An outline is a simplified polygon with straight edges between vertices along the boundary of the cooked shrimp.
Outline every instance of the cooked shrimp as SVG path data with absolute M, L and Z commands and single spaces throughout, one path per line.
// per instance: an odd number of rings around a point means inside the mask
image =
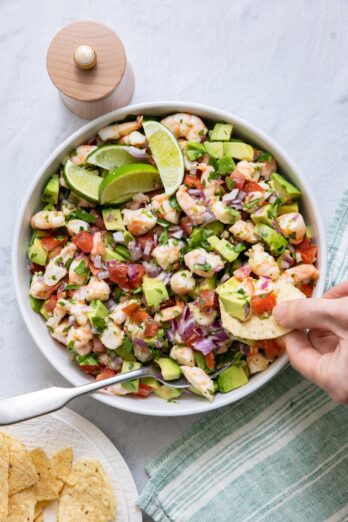
M 129 146 L 142 147 L 146 147 L 147 145 L 147 140 L 145 135 L 137 131 L 133 131 L 129 134 L 121 137 L 118 141 L 118 143 Z
M 36 213 L 31 219 L 31 224 L 32 228 L 46 230 L 58 228 L 65 226 L 65 218 L 63 212 L 59 211 L 52 211 L 44 210 Z
M 172 290 L 175 294 L 180 295 L 186 294 L 192 291 L 195 287 L 195 280 L 192 274 L 189 270 L 180 270 L 173 274 L 170 280 L 170 285 Z
M 263 161 L 259 163 L 260 167 L 260 175 L 267 180 L 268 179 L 269 179 L 272 173 L 276 172 L 277 168 L 277 165 L 273 157 L 270 161 Z
M 152 208 L 156 214 L 157 214 L 163 219 L 173 224 L 178 224 L 180 217 L 180 213 L 171 205 L 169 197 L 167 194 L 163 193 L 153 197 L 151 202 Z
M 317 280 L 319 277 L 319 272 L 314 265 L 308 264 L 301 264 L 294 267 L 288 269 L 281 275 L 280 280 L 289 282 L 296 285 L 303 283 L 308 283 Z
M 57 340 L 59 342 L 65 345 L 67 344 L 67 338 L 68 332 L 72 326 L 66 319 L 65 321 L 63 321 L 51 332 L 51 336 Z
M 178 190 L 176 194 L 177 201 L 184 212 L 192 221 L 196 225 L 203 224 L 208 213 L 207 208 L 192 197 L 190 195 L 188 192 L 188 187 L 185 185 L 181 185 Z
M 254 231 L 255 227 L 253 221 L 245 221 L 240 219 L 235 222 L 229 230 L 232 233 L 234 237 L 242 241 L 248 242 L 253 244 L 258 242 L 259 240 Z
M 134 300 L 127 300 L 123 302 L 118 304 L 113 308 L 111 314 L 110 312 L 110 317 L 116 324 L 120 325 L 124 323 L 129 316 L 122 310 L 128 306 L 128 305 L 132 303 L 136 303 L 136 301 Z
M 197 169 L 201 174 L 201 181 L 203 188 L 204 195 L 208 197 L 213 197 L 216 193 L 220 191 L 221 187 L 221 181 L 218 179 L 216 179 L 215 171 L 213 167 L 204 163 L 199 163 Z
M 93 336 L 91 328 L 88 324 L 84 326 L 77 327 L 73 326 L 69 329 L 67 337 L 67 345 L 76 351 L 78 349 L 87 345 L 92 340 Z
M 169 270 L 179 261 L 180 257 L 180 252 L 183 246 L 183 242 L 170 238 L 166 245 L 159 245 L 152 250 L 152 255 L 155 259 L 159 266 L 165 270 Z
M 110 288 L 108 284 L 104 280 L 100 280 L 96 277 L 92 277 L 87 285 L 86 298 L 87 301 L 93 301 L 94 299 L 98 299 L 102 301 L 107 301 L 110 296 Z
M 225 224 L 230 224 L 234 223 L 236 219 L 236 214 L 238 217 L 238 213 L 229 207 L 225 202 L 220 200 L 217 198 L 213 198 L 211 201 L 211 209 L 215 216 L 217 220 Z
M 171 349 L 170 354 L 169 354 L 171 358 L 175 360 L 181 365 L 189 366 L 190 367 L 194 367 L 195 365 L 195 361 L 193 351 L 192 349 L 186 346 L 184 346 L 174 345 Z
M 214 396 L 214 383 L 210 377 L 201 369 L 197 367 L 180 366 L 180 368 L 185 377 L 188 381 L 196 390 L 210 401 L 212 401 Z
M 202 248 L 197 248 L 187 253 L 184 257 L 184 261 L 186 265 L 193 273 L 205 278 L 209 278 L 213 277 L 214 273 L 219 271 L 223 269 L 225 262 L 221 259 L 219 255 L 208 252 Z
M 249 256 L 248 265 L 251 271 L 255 274 L 259 276 L 267 276 L 274 280 L 279 277 L 279 268 L 277 264 L 275 259 L 269 254 L 265 252 L 263 246 L 259 243 L 254 245 L 249 249 L 248 254 Z
M 65 305 L 65 300 L 63 299 L 58 301 L 53 311 L 53 315 L 46 321 L 46 325 L 53 330 L 56 329 L 61 321 L 65 316 L 68 312 L 68 308 Z
M 195 175 L 196 173 L 197 168 L 198 164 L 198 161 L 192 161 L 188 158 L 187 153 L 187 140 L 181 139 L 182 140 L 178 140 L 179 145 L 182 151 L 184 159 L 185 170 L 189 171 L 191 175 Z
M 143 118 L 142 116 L 138 116 L 136 120 L 132 122 L 116 123 L 105 127 L 99 130 L 98 134 L 100 138 L 104 141 L 111 140 L 117 140 L 122 137 L 128 135 L 134 131 L 136 131 L 140 128 L 142 124 Z
M 100 334 L 100 339 L 104 346 L 110 350 L 114 350 L 119 347 L 122 343 L 124 338 L 124 332 L 118 326 L 114 324 L 111 320 L 107 319 L 106 322 L 107 327 L 103 331 L 101 335 Z
M 257 182 L 259 180 L 260 174 L 260 170 L 263 165 L 264 164 L 260 163 L 249 162 L 245 160 L 244 160 L 237 162 L 236 169 L 238 173 L 243 175 L 246 180 L 251 181 Z
M 97 148 L 96 146 L 90 145 L 82 145 L 77 147 L 75 151 L 71 156 L 71 161 L 76 165 L 81 165 L 85 163 L 88 156 L 91 152 Z
M 170 321 L 176 318 L 182 314 L 184 307 L 184 303 L 180 301 L 177 301 L 177 305 L 169 307 L 161 310 L 160 312 L 156 313 L 154 319 L 159 322 L 165 322 Z
M 66 266 L 69 262 L 74 256 L 76 252 L 77 248 L 72 242 L 63 248 L 58 255 L 51 259 L 46 268 L 44 275 L 44 281 L 47 286 L 54 286 L 67 274 L 67 270 Z
M 55 287 L 49 286 L 44 282 L 44 278 L 42 273 L 35 273 L 33 276 L 30 287 L 29 294 L 31 296 L 38 299 L 45 300 L 49 299 L 55 290 Z
M 279 216 L 276 220 L 282 233 L 285 237 L 289 239 L 289 243 L 295 244 L 299 244 L 304 238 L 306 233 L 306 226 L 303 218 L 300 213 L 294 212 L 296 213 L 289 213 Z
M 89 260 L 87 256 L 83 256 L 81 257 L 75 257 L 72 262 L 69 268 L 69 284 L 76 285 L 80 286 L 86 284 L 87 281 L 90 274 L 89 264 Z
M 207 326 L 212 325 L 216 317 L 217 313 L 218 312 L 214 309 L 208 310 L 201 310 L 194 302 L 188 304 L 188 306 L 191 312 L 196 323 L 202 326 Z
M 70 236 L 72 236 L 76 235 L 80 232 L 83 231 L 89 231 L 90 227 L 88 223 L 87 222 L 80 219 L 73 219 L 67 222 L 67 230 Z
M 103 240 L 103 236 L 102 232 L 97 232 L 93 234 L 93 240 L 91 252 L 91 256 L 103 256 L 105 253 L 105 245 Z
M 265 370 L 269 365 L 272 361 L 272 360 L 267 358 L 267 357 L 260 353 L 250 353 L 252 354 L 248 354 L 246 358 L 247 362 L 250 372 L 250 374 L 254 374 Z
M 144 205 L 146 205 L 151 202 L 150 201 L 150 197 L 142 193 L 138 193 L 133 196 L 132 200 L 126 203 L 125 208 L 133 210 L 137 210 Z
M 137 322 L 132 321 L 132 319 L 128 317 L 124 324 L 124 329 L 128 336 L 130 336 L 132 339 L 137 338 L 141 338 L 141 339 L 145 337 L 145 331 L 146 327 L 144 322 L 140 323 L 135 323 Z
M 155 226 L 157 222 L 157 218 L 150 210 L 141 208 L 137 210 L 124 209 L 122 210 L 123 216 L 123 223 L 128 229 L 130 233 L 136 236 L 145 234 Z
M 190 141 L 200 141 L 201 137 L 207 134 L 208 130 L 201 119 L 197 116 L 185 113 L 178 113 L 167 117 L 162 120 L 161 123 L 171 130 L 177 139 L 180 138 L 184 138 Z

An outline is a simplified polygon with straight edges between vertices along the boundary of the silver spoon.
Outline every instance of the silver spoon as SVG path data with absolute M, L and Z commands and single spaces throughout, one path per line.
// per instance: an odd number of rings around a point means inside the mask
M 126 373 L 118 374 L 110 378 L 99 381 L 95 381 L 82 385 L 74 387 L 52 387 L 13 397 L 0 400 L 0 425 L 2 426 L 16 423 L 55 411 L 61 408 L 74 398 L 100 389 L 108 386 L 134 379 L 146 377 L 152 377 L 169 387 L 187 389 L 193 386 L 184 378 L 172 381 L 168 381 L 164 380 L 158 368 L 152 364 Z M 231 361 L 214 372 L 209 376 L 213 379 L 217 377 L 222 371 L 232 365 L 233 361 Z

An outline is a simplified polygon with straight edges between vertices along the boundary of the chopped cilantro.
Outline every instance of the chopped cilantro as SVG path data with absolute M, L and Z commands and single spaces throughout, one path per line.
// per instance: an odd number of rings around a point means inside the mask
M 168 231 L 166 230 L 164 230 L 160 235 L 158 239 L 158 243 L 161 245 L 167 245 L 168 243 Z
M 75 273 L 79 275 L 85 275 L 88 273 L 88 269 L 85 260 L 82 259 L 81 261 L 74 270 Z
M 79 219 L 84 221 L 88 223 L 94 223 L 97 221 L 97 217 L 87 212 L 80 208 L 76 208 L 78 209 L 74 210 L 68 214 L 67 219 L 69 221 L 72 219 Z

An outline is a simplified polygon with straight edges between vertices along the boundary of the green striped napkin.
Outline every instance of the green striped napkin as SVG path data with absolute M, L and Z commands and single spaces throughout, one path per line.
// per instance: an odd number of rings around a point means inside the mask
M 341 522 L 348 521 L 348 408 L 336 404 L 322 391 L 288 366 L 274 379 L 257 393 L 239 402 L 215 411 L 205 416 L 146 468 L 150 478 L 138 501 L 139 506 L 157 522 L 256 522 L 260 521 L 283 522 Z M 327 285 L 331 286 L 348 278 L 348 190 L 336 212 L 329 233 L 329 271 Z

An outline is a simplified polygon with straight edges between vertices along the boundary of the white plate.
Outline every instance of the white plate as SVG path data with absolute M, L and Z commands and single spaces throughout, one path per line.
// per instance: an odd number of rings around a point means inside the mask
M 28 449 L 42 447 L 50 456 L 62 447 L 71 446 L 74 452 L 74 460 L 81 458 L 95 459 L 100 461 L 112 483 L 117 500 L 117 509 L 116 518 L 117 522 L 142 522 L 142 512 L 135 506 L 138 495 L 137 489 L 129 469 L 122 456 L 111 442 L 97 427 L 87 420 L 69 409 L 65 408 L 58 412 L 14 425 L 3 430 L 20 438 Z M 45 509 L 45 522 L 56 521 L 54 505 L 49 510 Z
M 71 360 L 65 348 L 52 338 L 42 318 L 31 309 L 28 296 L 29 278 L 27 259 L 27 247 L 31 232 L 29 224 L 32 215 L 42 207 L 41 197 L 42 191 L 48 179 L 58 168 L 73 148 L 84 143 L 102 127 L 127 116 L 140 114 L 156 116 L 163 116 L 171 113 L 188 112 L 202 117 L 207 120 L 229 122 L 233 124 L 236 134 L 241 138 L 273 154 L 281 171 L 302 190 L 303 196 L 301 208 L 307 223 L 311 224 L 314 237 L 319 247 L 318 266 L 321 274 L 315 290 L 315 297 L 320 297 L 324 290 L 326 274 L 326 252 L 325 233 L 319 210 L 305 178 L 291 159 L 273 140 L 251 124 L 227 112 L 202 105 L 180 102 L 152 102 L 134 105 L 112 112 L 88 123 L 63 142 L 51 155 L 36 175 L 24 199 L 18 218 L 13 242 L 12 263 L 16 295 L 21 313 L 28 329 L 43 354 L 61 375 L 75 386 L 91 381 L 90 377 L 84 374 Z M 188 415 L 213 410 L 241 399 L 255 392 L 274 377 L 288 363 L 287 355 L 285 353 L 264 371 L 253 376 L 246 385 L 225 394 L 217 394 L 212 403 L 200 397 L 187 394 L 175 402 L 167 402 L 153 394 L 145 400 L 133 398 L 129 396 L 119 397 L 104 393 L 96 392 L 91 396 L 110 406 L 140 414 L 162 416 L 171 416 Z

